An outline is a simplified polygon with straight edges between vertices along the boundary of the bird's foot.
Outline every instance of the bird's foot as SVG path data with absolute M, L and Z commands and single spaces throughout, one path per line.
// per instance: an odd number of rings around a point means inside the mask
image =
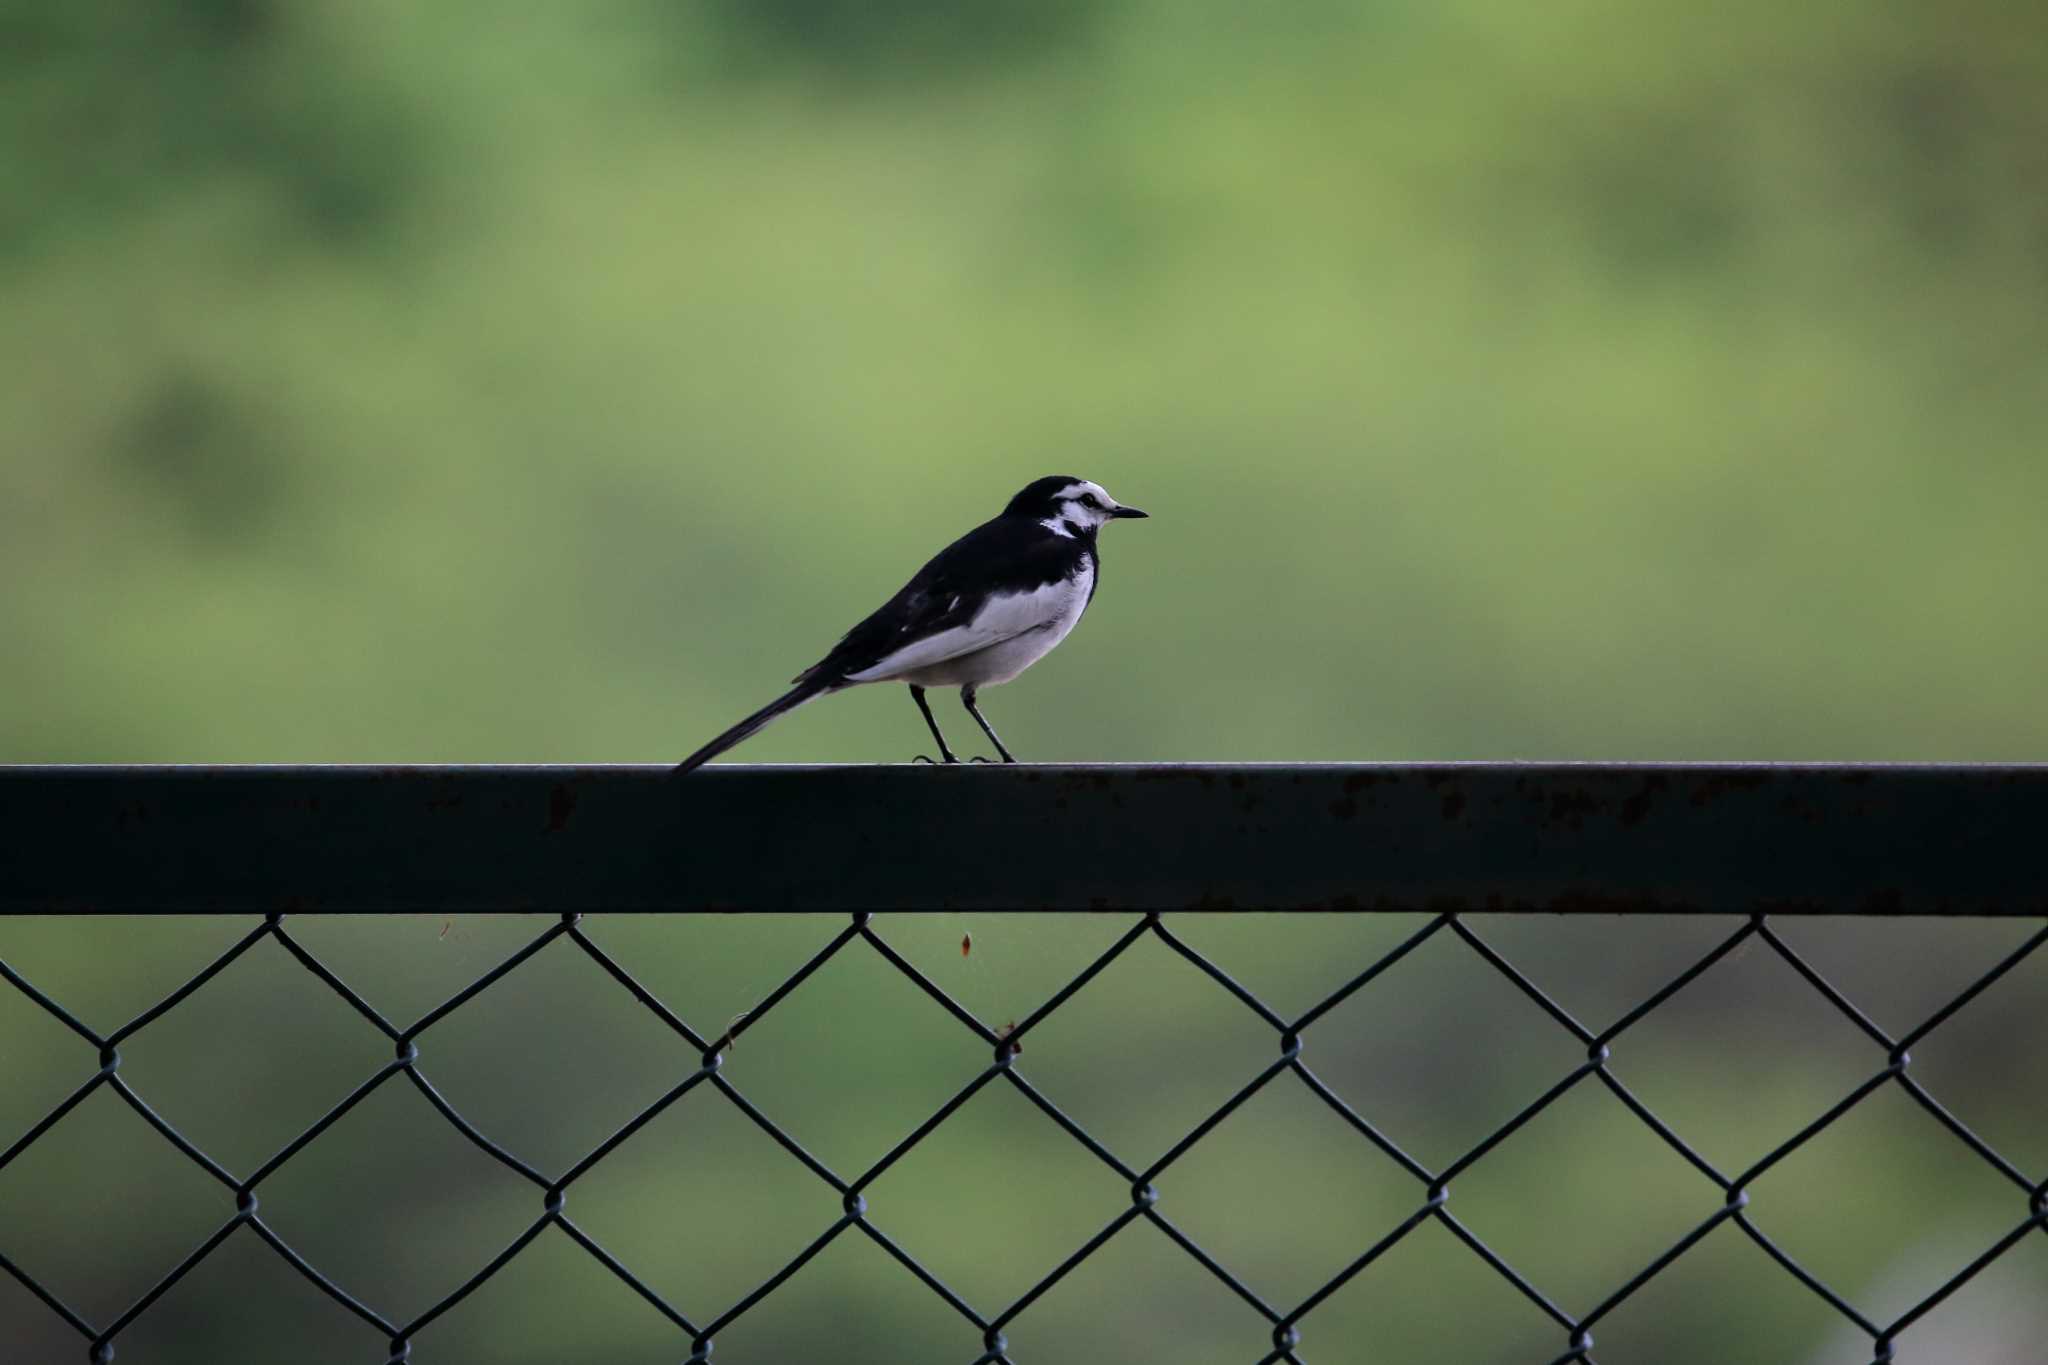
M 970 758 L 969 762 L 977 764 L 992 764 L 1000 761 L 983 755 L 975 755 Z
M 913 765 L 920 763 L 936 766 L 947 764 L 957 764 L 960 760 L 954 755 L 949 752 L 944 752 L 941 760 L 935 760 L 924 754 L 915 755 L 912 760 Z

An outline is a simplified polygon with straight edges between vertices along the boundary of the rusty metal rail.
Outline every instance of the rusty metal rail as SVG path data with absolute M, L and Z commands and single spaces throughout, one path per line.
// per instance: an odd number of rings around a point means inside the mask
M 674 781 L 660 768 L 0 768 L 0 912 L 184 911 L 1057 910 L 1579 910 L 1891 914 L 2032 914 L 2048 912 L 2048 767 L 1673 764 L 1220 765 L 713 767 Z

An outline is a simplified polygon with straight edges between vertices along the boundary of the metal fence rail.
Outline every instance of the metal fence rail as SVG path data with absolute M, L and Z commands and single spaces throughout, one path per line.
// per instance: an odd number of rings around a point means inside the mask
M 1147 1222 L 1271 1326 L 1264 1365 L 1313 1359 L 1316 1309 L 1425 1223 L 1436 1222 L 1556 1326 L 1554 1362 L 1592 1362 L 1601 1321 L 1725 1222 L 1892 1361 L 1915 1322 L 2028 1237 L 2048 1230 L 2048 1173 L 2023 1170 L 1974 1132 L 1913 1074 L 1911 1051 L 2048 942 L 2048 880 L 2033 868 L 2048 770 L 1481 767 L 1443 769 L 736 770 L 671 785 L 644 771 L 13 771 L 0 775 L 0 828 L 10 829 L 0 914 L 196 908 L 241 913 L 268 899 L 259 923 L 187 981 L 120 1027 L 102 1034 L 3 960 L 0 978 L 92 1047 L 98 1064 L 48 1113 L 0 1150 L 0 1176 L 86 1098 L 107 1088 L 223 1191 L 219 1226 L 114 1318 L 89 1321 L 37 1277 L 31 1229 L 0 1228 L 0 1267 L 74 1330 L 89 1360 L 109 1361 L 122 1333 L 233 1236 L 254 1237 L 376 1335 L 387 1361 L 407 1361 L 435 1323 L 546 1234 L 563 1235 L 674 1324 L 678 1357 L 693 1361 L 839 1237 L 867 1238 L 960 1317 L 963 1362 L 1015 1362 L 1005 1330 L 1133 1223 Z M 499 963 L 410 1023 L 383 1014 L 293 936 L 296 909 L 526 910 L 582 873 L 639 909 L 771 911 L 828 904 L 847 918 L 803 964 L 716 1037 L 699 1032 L 583 930 L 588 890 Z M 358 1298 L 278 1235 L 259 1205 L 264 1185 L 380 1087 L 402 1077 L 462 1136 L 537 1192 L 532 1223 L 441 1300 L 405 1319 Z M 538 1170 L 462 1115 L 425 1074 L 434 1028 L 538 953 L 584 954 L 700 1059 L 654 1101 L 564 1169 Z M 1751 1183 L 1888 1087 L 1908 1097 L 2011 1190 L 2011 1226 L 1904 1312 L 1878 1319 L 1800 1264 L 1750 1216 Z M 1584 1056 L 1525 1107 L 1447 1165 L 1424 1165 L 1313 1067 L 1315 1024 L 1432 939 L 1455 940 L 1571 1037 Z M 267 938 L 390 1043 L 393 1056 L 258 1166 L 231 1170 L 162 1117 L 123 1075 L 121 1049 Z M 670 1302 L 571 1216 L 575 1185 L 669 1106 L 698 1089 L 714 1091 L 816 1177 L 820 1216 L 815 1240 L 738 1300 L 720 1307 Z M 1720 1169 L 1646 1105 L 1608 1065 L 1633 1030 L 1743 945 L 1773 953 L 1869 1041 L 1869 1074 L 1743 1170 Z M 834 1170 L 743 1093 L 721 1069 L 728 1051 L 838 954 L 877 954 L 989 1051 L 987 1066 L 864 1170 Z M 1513 1265 L 1449 1209 L 1453 1184 L 1564 1095 L 1587 1085 L 1607 1091 L 1698 1174 L 1699 1220 L 1594 1303 L 1564 1305 L 1544 1290 L 1542 1268 Z M 949 1287 L 867 1207 L 873 1184 L 986 1086 L 1011 1087 L 1129 1191 L 1090 1237 L 1011 1302 L 973 1303 Z M 1356 1132 L 1364 1156 L 1394 1164 L 1414 1182 L 1414 1207 L 1304 1298 L 1270 1302 L 1169 1217 L 1177 1164 L 1228 1116 L 1268 1086 L 1299 1086 Z M 1155 1159 L 1133 1160 L 1086 1130 L 1019 1063 L 1023 1043 L 1117 959 L 1147 939 L 1166 947 L 1272 1032 L 1275 1056 Z M 978 1018 L 891 945 L 872 920 L 892 875 L 910 906 L 1000 905 L 1005 884 L 1021 888 L 1010 905 L 1132 910 L 1137 917 L 1111 945 L 1026 1017 L 1000 1027 Z M 1883 1029 L 1777 933 L 1772 916 L 1814 911 L 2010 914 L 2044 921 L 2020 945 L 1904 1033 Z M 1479 935 L 1464 916 L 1479 909 L 1619 910 L 1679 907 L 1731 917 L 1725 938 L 1608 1024 L 1582 1022 Z M 1175 930 L 1202 903 L 1257 907 L 1262 876 L 1274 887 L 1271 904 L 1431 910 L 1424 926 L 1301 1012 L 1283 1015 Z M 1057 883 L 991 839 L 1023 828 L 1066 853 Z M 814 838 L 807 872 L 771 849 L 795 838 Z M 683 835 L 697 821 L 696 838 L 651 852 L 636 841 Z

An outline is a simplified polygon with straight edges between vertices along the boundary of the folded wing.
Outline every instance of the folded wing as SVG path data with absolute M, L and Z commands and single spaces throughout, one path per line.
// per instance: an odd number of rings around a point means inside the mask
M 999 518 L 962 537 L 928 562 L 894 597 L 847 633 L 831 653 L 794 681 L 832 685 L 881 681 L 991 647 L 1046 624 L 1057 611 L 1054 601 L 1072 566 L 1067 546 L 1032 523 Z M 1000 581 L 991 566 L 1000 566 Z
M 1048 586 L 1027 592 L 990 597 L 970 621 L 907 641 L 872 664 L 846 675 L 851 682 L 871 682 L 887 680 L 979 651 L 1053 624 L 1058 618 L 1058 594 Z

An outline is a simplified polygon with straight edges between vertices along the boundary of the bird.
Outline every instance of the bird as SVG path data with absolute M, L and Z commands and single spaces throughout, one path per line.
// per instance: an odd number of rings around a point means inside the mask
M 1034 480 L 1012 497 L 999 515 L 968 532 L 933 556 L 893 597 L 847 632 L 819 662 L 795 676 L 792 689 L 704 744 L 673 769 L 675 776 L 688 773 L 754 735 L 773 721 L 822 696 L 870 683 L 905 682 L 946 764 L 958 763 L 925 700 L 928 687 L 958 687 L 961 701 L 1006 763 L 1017 761 L 976 705 L 979 689 L 1011 681 L 1066 638 L 1092 601 L 1099 582 L 1098 532 L 1112 520 L 1146 518 L 1148 513 L 1115 501 L 1099 483 L 1058 474 Z

